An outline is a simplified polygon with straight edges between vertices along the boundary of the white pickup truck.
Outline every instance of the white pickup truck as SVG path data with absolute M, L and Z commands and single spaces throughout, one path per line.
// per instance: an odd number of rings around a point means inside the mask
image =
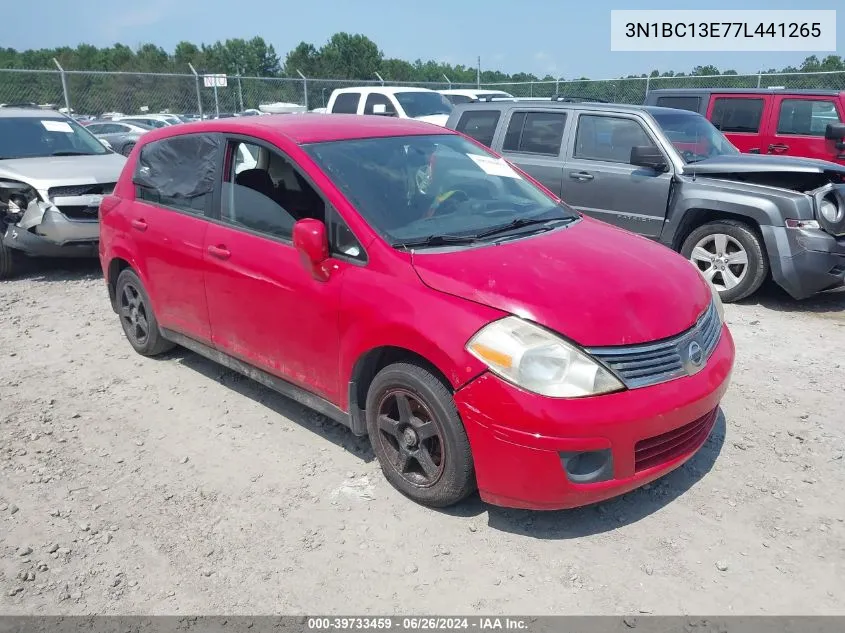
M 391 116 L 402 118 L 412 118 L 440 125 L 445 125 L 453 106 L 447 98 L 437 92 L 423 88 L 407 87 L 368 86 L 337 89 L 332 92 L 326 107 L 326 113 L 338 113 Z

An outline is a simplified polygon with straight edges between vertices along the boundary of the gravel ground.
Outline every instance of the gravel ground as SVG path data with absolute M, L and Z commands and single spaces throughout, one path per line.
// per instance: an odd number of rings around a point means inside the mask
M 686 466 L 650 486 L 613 501 L 574 511 L 542 513 L 496 509 L 474 499 L 446 513 L 417 506 L 394 491 L 383 479 L 366 440 L 252 382 L 181 349 L 155 361 L 134 355 L 111 311 L 96 263 L 45 261 L 20 278 L 0 284 L 0 612 L 6 614 L 346 613 L 661 614 L 845 614 L 845 472 L 842 401 L 845 383 L 845 292 L 834 292 L 797 304 L 774 288 L 750 303 L 727 306 L 727 317 L 738 347 L 737 364 L 722 416 L 708 444 Z

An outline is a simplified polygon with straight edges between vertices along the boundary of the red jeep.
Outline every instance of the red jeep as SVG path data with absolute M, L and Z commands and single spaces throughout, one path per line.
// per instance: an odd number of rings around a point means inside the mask
M 788 155 L 819 159 L 845 164 L 845 91 L 820 90 L 744 89 L 658 89 L 648 93 L 645 104 L 691 110 L 706 116 L 740 151 L 748 153 Z

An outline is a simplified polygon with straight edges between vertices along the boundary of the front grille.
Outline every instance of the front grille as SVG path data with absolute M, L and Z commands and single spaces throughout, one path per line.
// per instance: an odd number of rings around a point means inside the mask
M 626 346 L 591 348 L 586 350 L 615 374 L 630 389 L 649 386 L 696 373 L 706 362 L 718 343 L 721 333 L 721 324 L 715 305 L 712 302 L 693 327 L 678 336 L 656 343 Z M 694 343 L 701 347 L 702 361 L 698 366 L 690 360 L 690 346 Z
M 94 219 L 98 218 L 98 207 L 79 205 L 64 205 L 59 209 L 67 218 L 80 219 Z
M 72 197 L 90 195 L 110 195 L 113 191 L 117 183 L 96 183 L 92 184 L 61 186 L 49 188 L 48 193 L 48 197 L 52 198 L 57 197 Z
M 663 434 L 642 440 L 635 444 L 635 472 L 639 472 L 667 462 L 683 455 L 691 453 L 698 449 L 706 440 L 715 424 L 718 407 L 703 416 L 683 426 Z

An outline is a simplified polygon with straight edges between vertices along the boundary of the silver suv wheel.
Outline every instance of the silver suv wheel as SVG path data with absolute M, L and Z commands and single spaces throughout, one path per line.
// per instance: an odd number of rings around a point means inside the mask
M 690 261 L 697 266 L 706 279 L 719 291 L 731 290 L 742 283 L 748 273 L 748 253 L 739 241 L 731 236 L 720 233 L 704 236 L 693 247 L 690 257 Z

